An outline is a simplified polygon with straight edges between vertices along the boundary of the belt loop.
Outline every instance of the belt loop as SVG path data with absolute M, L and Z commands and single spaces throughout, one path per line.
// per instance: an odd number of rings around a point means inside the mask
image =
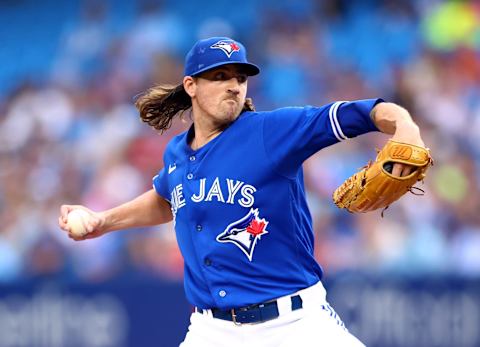
M 291 297 L 291 310 L 294 311 L 303 307 L 303 301 L 300 295 L 296 295 Z
M 289 296 L 285 296 L 277 299 L 277 307 L 279 314 L 279 316 L 286 314 L 291 311 L 291 301 Z
M 199 313 L 203 315 L 209 316 L 208 310 L 201 309 L 196 306 L 195 305 L 194 312 Z

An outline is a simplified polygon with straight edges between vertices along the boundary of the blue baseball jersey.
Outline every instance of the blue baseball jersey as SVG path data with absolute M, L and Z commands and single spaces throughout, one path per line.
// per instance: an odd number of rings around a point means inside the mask
M 173 213 L 177 241 L 184 260 L 184 282 L 187 299 L 194 305 L 203 309 L 216 307 L 226 309 L 259 303 L 294 292 L 312 285 L 322 278 L 322 270 L 314 258 L 314 237 L 311 217 L 306 201 L 302 165 L 305 160 L 320 149 L 367 132 L 378 130 L 370 118 L 370 111 L 382 99 L 372 99 L 349 102 L 336 102 L 320 107 L 289 107 L 267 112 L 244 112 L 223 132 L 198 150 L 192 150 L 188 143 L 193 134 L 193 128 L 173 138 L 169 143 L 164 154 L 164 168 L 153 179 L 153 186 L 157 193 L 169 201 Z

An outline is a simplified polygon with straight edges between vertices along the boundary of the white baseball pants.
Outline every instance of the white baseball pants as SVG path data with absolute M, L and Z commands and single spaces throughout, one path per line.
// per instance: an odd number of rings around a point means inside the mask
M 357 338 L 350 334 L 339 317 L 326 301 L 326 291 L 319 281 L 317 284 L 293 294 L 277 299 L 279 317 L 262 323 L 236 325 L 232 322 L 212 317 L 211 310 L 203 310 L 202 313 L 196 312 L 192 313 L 189 328 L 184 341 L 179 347 L 314 347 L 366 347 Z M 302 299 L 302 308 L 292 311 L 290 297 L 298 293 Z

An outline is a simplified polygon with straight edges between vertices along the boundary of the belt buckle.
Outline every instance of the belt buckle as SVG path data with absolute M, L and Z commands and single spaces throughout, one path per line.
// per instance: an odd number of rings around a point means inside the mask
M 242 324 L 241 322 L 237 322 L 236 319 L 235 309 L 232 308 L 230 311 L 231 313 L 233 323 L 238 326 L 241 326 Z

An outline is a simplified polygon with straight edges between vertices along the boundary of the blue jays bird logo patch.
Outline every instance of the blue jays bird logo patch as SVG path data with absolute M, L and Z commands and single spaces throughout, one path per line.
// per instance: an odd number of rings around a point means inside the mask
M 233 41 L 229 41 L 221 40 L 210 46 L 210 48 L 215 49 L 220 49 L 230 58 L 233 53 L 236 52 L 240 51 L 240 46 L 236 43 Z
M 242 252 L 247 256 L 250 261 L 252 262 L 253 252 L 257 242 L 262 236 L 268 233 L 266 229 L 269 222 L 263 218 L 261 219 L 258 217 L 259 213 L 258 209 L 251 208 L 248 214 L 242 218 L 228 225 L 224 231 L 216 237 L 216 241 L 223 243 L 229 242 L 234 244 L 239 247 Z

